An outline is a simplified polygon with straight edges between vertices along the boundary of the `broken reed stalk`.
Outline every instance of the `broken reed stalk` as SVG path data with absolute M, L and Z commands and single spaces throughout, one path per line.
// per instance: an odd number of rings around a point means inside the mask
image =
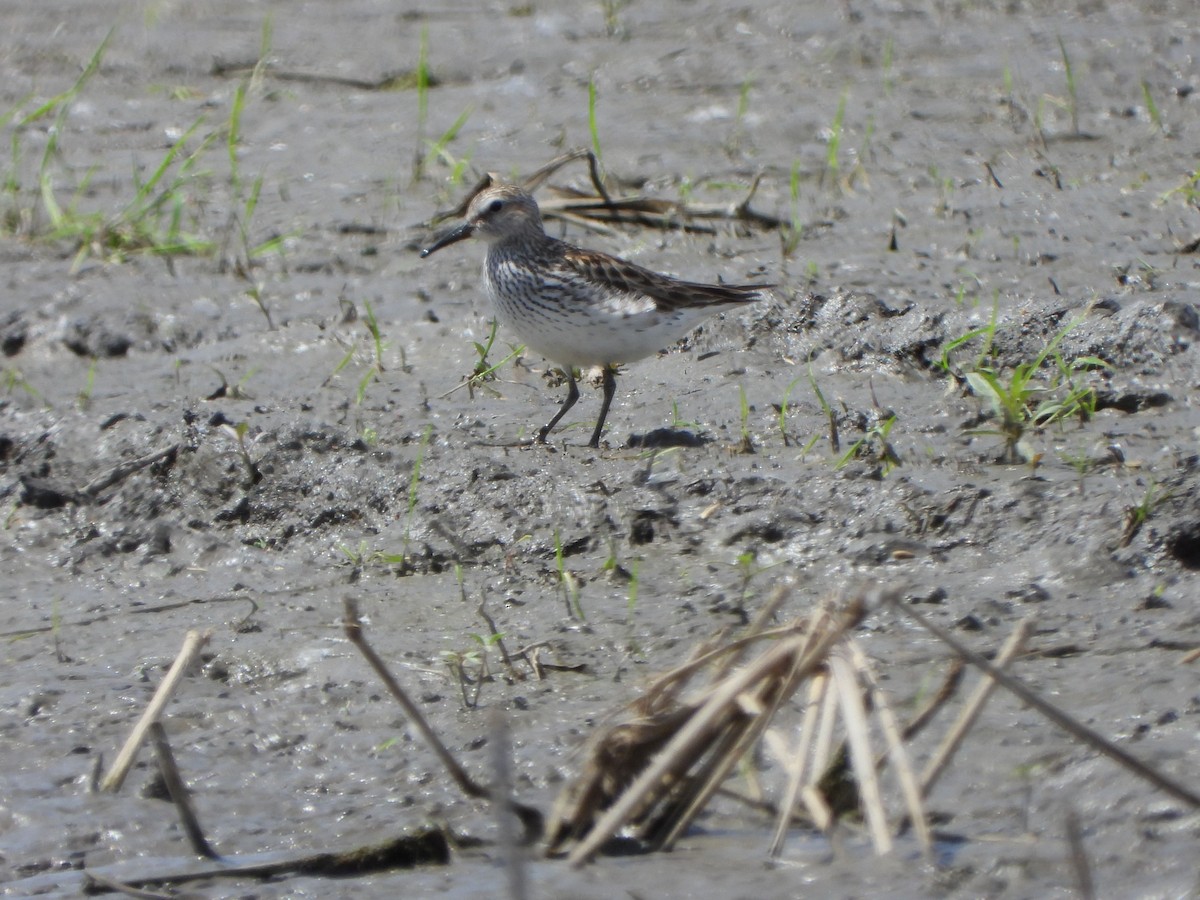
M 660 837 L 651 837 L 650 841 L 657 849 L 672 850 L 678 838 L 700 813 L 718 790 L 732 768 L 764 734 L 782 703 L 791 697 L 807 675 L 795 664 L 783 678 L 765 680 L 756 687 L 759 694 L 749 692 L 739 695 L 738 704 L 746 717 L 746 725 L 731 726 L 711 754 L 699 776 L 684 781 L 685 793 L 675 804 L 682 812 L 669 810 L 658 818 L 669 823 L 669 829 Z M 781 584 L 750 625 L 748 638 L 761 638 L 767 622 L 774 616 L 791 591 Z M 748 643 L 740 641 L 726 647 L 732 650 L 718 661 L 714 681 L 725 677 L 743 657 Z M 827 610 L 822 609 L 813 619 L 817 622 L 806 637 L 811 642 L 826 622 Z M 652 825 L 648 832 L 651 836 L 660 829 Z
M 892 843 L 882 799 L 882 793 L 873 760 L 869 735 L 869 722 L 854 667 L 844 654 L 835 650 L 827 660 L 846 731 L 850 760 L 856 779 L 860 803 L 876 853 L 883 854 L 890 852 Z
M 200 651 L 211 638 L 211 631 L 189 630 L 186 635 L 179 653 L 117 757 L 111 770 L 101 783 L 100 791 L 115 792 L 121 788 L 153 723 L 157 721 Z
M 787 765 L 788 779 L 785 787 L 783 799 L 778 808 L 776 826 L 768 852 L 769 858 L 775 859 L 780 856 L 788 826 L 804 780 L 808 755 L 807 750 L 810 745 L 806 739 L 813 731 L 828 682 L 828 676 L 819 672 L 810 679 L 808 694 L 801 723 L 797 731 L 797 744 L 794 752 L 789 752 L 781 735 L 769 731 L 766 736 L 773 748 L 775 757 Z
M 1037 710 L 1065 731 L 1170 796 L 1194 808 L 1200 808 L 1200 794 L 1152 768 L 1103 736 L 1044 699 L 1018 679 L 994 665 L 984 657 L 968 648 L 943 629 L 900 601 L 899 597 L 888 596 L 885 601 L 935 636 L 969 663 L 982 671 L 1019 698 L 1023 702 Z
M 161 722 L 155 721 L 150 724 L 150 735 L 155 749 L 160 771 L 169 796 L 178 811 L 185 834 L 194 852 L 201 856 L 211 859 L 219 859 L 220 855 L 214 850 L 206 838 L 191 803 L 190 794 L 182 778 L 178 768 L 164 728 Z
M 659 849 L 672 850 L 676 840 L 703 810 L 713 795 L 719 788 L 732 768 L 759 739 L 772 720 L 780 704 L 794 693 L 803 675 L 798 674 L 798 665 L 794 665 L 785 678 L 766 682 L 760 690 L 761 698 L 748 691 L 737 698 L 738 705 L 746 717 L 746 725 L 730 727 L 726 735 L 714 750 L 699 777 L 686 782 L 695 784 L 695 789 L 690 791 L 687 804 L 679 814 L 669 810 L 661 818 L 671 824 L 662 839 L 652 841 Z
M 344 613 L 343 628 L 347 638 L 360 652 L 421 734 L 427 744 L 439 759 L 461 791 L 469 797 L 494 800 L 494 792 L 473 780 L 445 746 L 415 703 L 410 698 L 366 639 L 355 599 L 348 597 L 344 599 Z M 511 807 L 526 829 L 525 840 L 535 841 L 542 831 L 542 815 L 535 809 L 513 800 Z
M 927 862 L 932 861 L 933 853 L 932 836 L 922 802 L 923 796 L 904 743 L 905 738 L 889 702 L 886 692 L 882 689 L 866 655 L 857 641 L 850 639 L 848 645 L 851 659 L 869 690 L 870 699 L 888 747 L 887 757 L 891 760 L 908 813 L 909 820 L 913 823 L 923 855 Z
M 355 599 L 347 597 L 344 601 L 344 615 L 343 628 L 347 638 L 360 652 L 416 727 L 462 792 L 473 798 L 488 799 L 491 795 L 488 789 L 474 781 L 448 750 L 420 710 L 410 698 L 391 673 L 386 664 L 366 640 Z
M 949 763 L 981 711 L 984 704 L 997 685 L 996 680 L 986 675 L 968 700 L 962 711 L 927 764 L 920 778 L 921 797 L 928 797 L 934 785 Z M 1005 668 L 1016 656 L 1022 652 L 1032 630 L 1032 619 L 1028 617 L 1020 621 L 996 657 L 995 664 L 998 668 Z
M 956 657 L 951 660 L 949 668 L 938 691 L 931 695 L 924 705 L 904 728 L 903 734 L 904 740 L 909 740 L 914 737 L 925 728 L 945 703 L 956 694 L 959 685 L 966 668 L 966 663 L 960 658 Z

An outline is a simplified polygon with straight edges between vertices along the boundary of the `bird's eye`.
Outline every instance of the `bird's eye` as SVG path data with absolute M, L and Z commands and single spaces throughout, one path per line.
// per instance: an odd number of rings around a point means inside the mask
M 504 202 L 500 199 L 494 199 L 488 206 L 488 211 L 491 213 L 499 212 L 504 206 Z

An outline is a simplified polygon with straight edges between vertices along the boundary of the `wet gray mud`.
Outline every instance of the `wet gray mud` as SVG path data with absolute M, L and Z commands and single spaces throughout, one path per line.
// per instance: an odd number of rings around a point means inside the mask
M 1034 639 L 1014 670 L 1038 691 L 1148 763 L 1195 788 L 1200 771 L 1197 592 L 1200 546 L 1198 184 L 1200 19 L 1191 3 L 962 4 L 629 2 L 427 7 L 382 3 L 51 3 L 9 5 L 0 57 L 8 160 L 0 331 L 1 558 L 0 892 L 76 896 L 82 867 L 141 860 L 160 872 L 191 858 L 171 805 L 143 794 L 155 771 L 149 750 L 116 796 L 88 790 L 99 759 L 107 767 L 190 628 L 213 630 L 203 661 L 168 708 L 165 725 L 211 841 L 226 855 L 350 847 L 434 822 L 489 842 L 497 833 L 486 805 L 463 799 L 339 629 L 343 597 L 358 597 L 372 639 L 467 769 L 489 779 L 493 713 L 511 722 L 519 796 L 547 810 L 598 722 L 703 638 L 752 617 L 778 583 L 792 583 L 788 617 L 832 593 L 885 585 L 979 651 L 996 650 L 1020 618 L 1033 617 Z M 1077 888 L 1064 822 L 1072 810 L 1101 895 L 1184 896 L 1198 892 L 1196 815 L 1086 748 L 1010 697 L 995 697 L 929 803 L 942 839 L 934 866 L 909 841 L 880 859 L 851 825 L 833 841 L 797 830 L 778 868 L 764 866 L 770 822 L 723 802 L 670 854 L 531 865 L 534 896 L 1064 896 Z M 789 227 L 618 228 L 606 234 L 552 222 L 554 234 L 695 280 L 778 281 L 776 300 L 707 324 L 680 346 L 624 370 L 601 450 L 584 448 L 600 398 L 590 387 L 547 448 L 523 447 L 566 390 L 537 356 L 507 362 L 487 386 L 450 392 L 474 367 L 492 315 L 476 283 L 482 247 L 467 243 L 418 259 L 434 211 L 454 206 L 482 171 L 526 175 L 566 148 L 589 144 L 588 80 L 605 167 L 628 193 L 736 206 L 761 174 L 751 206 Z M 99 212 L 113 226 L 176 141 L 200 120 L 172 167 L 182 231 L 215 245 L 200 255 L 122 253 L 100 240 L 51 239 L 43 173 L 66 219 Z M 335 882 L 312 877 L 194 883 L 200 896 L 495 896 L 503 874 L 491 844 L 456 851 L 451 864 Z M 941 676 L 949 651 L 892 610 L 868 617 L 859 635 L 902 713 Z M 1005 384 L 1044 352 L 1034 404 L 1079 393 L 1089 410 L 1032 422 L 1009 447 L 978 379 L 989 366 Z M 545 679 L 506 679 L 477 607 L 483 602 L 510 650 L 540 645 Z M 62 116 L 29 114 L 70 87 L 113 26 L 101 63 Z M 487 653 L 498 676 L 464 695 L 450 668 Z M 422 135 L 412 77 L 424 33 L 433 81 Z M 227 123 L 246 83 L 232 179 Z M 628 446 L 664 427 L 684 446 Z M 432 147 L 466 109 L 465 122 L 440 156 Z M 776 790 L 780 766 L 764 756 L 759 781 Z M 517 336 L 500 332 L 489 360 L 503 360 Z M 582 165 L 550 180 L 588 187 Z M 836 417 L 838 449 L 814 384 Z M 254 73 L 268 20 L 267 66 Z

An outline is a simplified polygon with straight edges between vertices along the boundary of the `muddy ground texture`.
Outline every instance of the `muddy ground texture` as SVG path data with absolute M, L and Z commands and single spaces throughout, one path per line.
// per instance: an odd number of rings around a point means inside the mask
M 579 765 L 578 749 L 608 712 L 718 629 L 746 621 L 780 582 L 794 585 L 784 615 L 798 615 L 828 593 L 885 585 L 982 652 L 996 649 L 1018 620 L 1032 615 L 1036 637 L 1014 671 L 1049 698 L 1147 762 L 1194 788 L 1200 775 L 1200 688 L 1188 652 L 1200 645 L 1200 340 L 1196 148 L 1200 141 L 1200 22 L 1191 3 L 964 4 L 640 2 L 399 9 L 395 3 L 47 3 L 7 8 L 0 66 L 8 160 L 0 331 L 5 388 L 0 398 L 0 633 L 0 893 L 76 896 L 84 865 L 178 869 L 191 859 L 171 804 L 143 794 L 155 771 L 148 751 L 119 795 L 91 792 L 190 628 L 213 630 L 205 657 L 167 711 L 166 727 L 210 838 L 222 854 L 350 847 L 434 823 L 488 842 L 497 837 L 487 805 L 463 799 L 339 630 L 343 597 L 358 597 L 372 638 L 468 770 L 488 780 L 493 714 L 509 718 L 520 798 L 545 809 Z M 1076 888 L 1063 820 L 1075 811 L 1095 882 L 1106 896 L 1187 896 L 1200 891 L 1196 814 L 1120 770 L 1009 697 L 996 698 L 930 802 L 941 838 L 936 866 L 922 864 L 910 840 L 880 860 L 852 825 L 834 842 L 798 830 L 777 869 L 763 866 L 770 822 L 724 802 L 672 854 L 602 859 L 579 872 L 542 860 L 529 869 L 534 896 L 1060 896 Z M 534 355 L 507 362 L 487 388 L 450 392 L 474 367 L 492 315 L 476 284 L 481 247 L 467 244 L 418 260 L 434 211 L 452 207 L 480 173 L 526 174 L 566 148 L 589 144 L 588 79 L 605 167 L 626 193 L 735 206 L 762 173 L 751 206 L 787 226 L 629 227 L 602 234 L 556 223 L 555 234 L 697 280 L 777 280 L 777 300 L 708 324 L 681 345 L 624 371 L 601 451 L 585 449 L 599 397 L 589 389 L 547 449 L 520 446 L 560 403 L 564 388 Z M 184 230 L 215 245 L 200 255 L 126 253 L 53 238 L 41 176 L 68 217 L 99 211 L 112 222 L 195 121 L 177 191 Z M 439 865 L 339 882 L 306 877 L 194 883 L 200 896 L 495 896 L 498 853 L 489 842 Z M 1095 413 L 1025 430 L 1009 461 L 989 403 L 965 379 L 988 365 L 1007 383 L 1060 335 L 1057 351 Z M 944 672 L 948 650 L 893 612 L 869 616 L 859 634 L 902 712 Z M 467 704 L 451 667 L 495 655 L 481 600 L 511 649 L 542 644 L 545 680 L 494 678 Z M 114 24 L 103 60 L 60 120 L 28 114 L 71 86 Z M 411 77 L 424 33 L 433 80 L 423 136 Z M 241 84 L 247 84 L 233 179 L 226 131 Z M 1051 399 L 1068 390 L 1052 357 L 1036 376 Z M 780 767 L 763 755 L 759 780 L 776 792 Z M 442 157 L 429 148 L 467 110 Z M 500 333 L 489 359 L 502 360 L 518 337 Z M 581 165 L 551 179 L 586 188 Z M 835 412 L 837 450 L 814 383 Z M 251 74 L 270 20 L 266 65 Z M 995 332 L 953 347 L 995 317 Z M 628 446 L 661 428 L 658 445 Z M 414 181 L 415 149 L 429 158 Z

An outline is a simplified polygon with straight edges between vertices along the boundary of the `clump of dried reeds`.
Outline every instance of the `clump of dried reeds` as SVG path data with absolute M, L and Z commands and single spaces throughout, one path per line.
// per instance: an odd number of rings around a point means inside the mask
M 813 613 L 776 628 L 765 628 L 787 594 L 781 589 L 744 637 L 702 646 L 686 664 L 658 678 L 620 720 L 594 738 L 582 776 L 561 794 L 552 818 L 547 850 L 552 854 L 567 853 L 572 864 L 583 863 L 621 831 L 648 850 L 668 850 L 715 796 L 734 767 L 761 742 L 782 761 L 789 778 L 778 811 L 773 853 L 778 853 L 795 810 L 802 809 L 817 827 L 830 828 L 839 812 L 819 788 L 841 761 L 849 760 L 855 786 L 853 806 L 861 811 L 879 853 L 891 848 L 892 827 L 888 825 L 871 734 L 882 733 L 904 797 L 908 820 L 926 849 L 930 843 L 918 785 L 903 747 L 903 736 L 863 653 L 850 635 L 867 611 L 864 598 L 825 602 Z M 791 699 L 806 684 L 809 689 L 796 740 L 789 746 L 777 725 L 795 709 Z M 744 662 L 752 648 L 759 653 Z

